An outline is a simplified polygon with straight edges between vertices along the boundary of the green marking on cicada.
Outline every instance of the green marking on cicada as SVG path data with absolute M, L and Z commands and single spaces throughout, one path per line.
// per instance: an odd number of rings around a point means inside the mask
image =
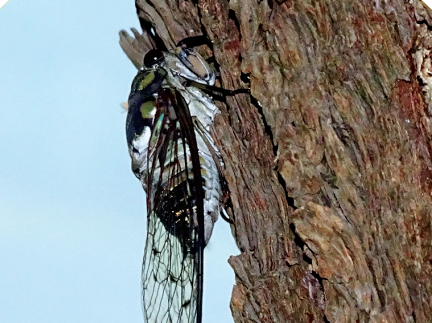
M 152 118 L 152 117 L 154 114 L 154 109 L 156 109 L 155 102 L 152 100 L 150 100 L 143 103 L 140 108 L 140 111 L 143 118 L 146 119 Z
M 145 77 L 145 78 L 140 81 L 138 88 L 138 90 L 144 90 L 148 85 L 152 83 L 155 78 L 155 74 L 154 71 L 150 71 Z

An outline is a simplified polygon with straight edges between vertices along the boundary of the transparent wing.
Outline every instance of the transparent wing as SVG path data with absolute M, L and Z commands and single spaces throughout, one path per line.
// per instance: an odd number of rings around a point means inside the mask
M 148 150 L 147 195 L 148 221 L 147 236 L 142 273 L 144 318 L 146 322 L 159 323 L 165 322 L 192 323 L 201 323 L 202 309 L 203 260 L 204 237 L 203 228 L 203 202 L 204 196 L 198 151 L 192 121 L 186 104 L 180 93 L 175 90 L 160 89 L 156 103 L 157 110 L 155 118 L 156 122 L 151 136 Z

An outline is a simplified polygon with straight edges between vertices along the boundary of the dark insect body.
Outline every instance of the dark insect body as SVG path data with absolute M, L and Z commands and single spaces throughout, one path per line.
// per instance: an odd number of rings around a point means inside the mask
M 205 91 L 223 93 L 223 91 L 214 87 L 215 73 L 200 55 L 185 46 L 189 40 L 184 40 L 174 53 L 154 49 L 148 52 L 144 59 L 144 67 L 139 71 L 132 84 L 128 103 L 129 107 L 126 125 L 126 130 L 129 152 L 132 159 L 132 170 L 140 180 L 147 194 L 147 237 L 142 271 L 144 322 L 159 323 L 165 322 L 192 323 L 202 323 L 203 261 L 203 250 L 210 238 L 214 225 L 221 209 L 221 190 L 219 169 L 222 164 L 219 153 L 209 133 L 214 117 L 219 111 Z

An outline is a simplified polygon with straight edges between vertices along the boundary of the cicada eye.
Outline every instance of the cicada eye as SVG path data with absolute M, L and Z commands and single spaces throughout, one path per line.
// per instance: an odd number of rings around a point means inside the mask
M 150 68 L 160 63 L 164 60 L 164 57 L 163 52 L 157 49 L 152 49 L 145 55 L 144 60 L 144 66 L 148 68 Z

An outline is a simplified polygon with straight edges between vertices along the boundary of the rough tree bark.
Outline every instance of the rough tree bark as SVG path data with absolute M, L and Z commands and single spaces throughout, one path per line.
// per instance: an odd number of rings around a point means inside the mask
M 251 96 L 243 94 L 228 98 L 222 114 L 217 116 L 212 134 L 222 154 L 226 168 L 224 174 L 230 189 L 234 219 L 233 234 L 242 254 L 229 260 L 237 278 L 230 303 L 235 322 L 432 322 L 432 143 L 432 97 L 431 38 L 432 14 L 419 0 L 255 0 L 136 0 L 138 15 L 154 22 L 158 32 L 170 48 L 185 37 L 205 34 L 213 43 L 213 53 L 220 70 L 223 87 L 230 89 L 250 87 Z M 137 67 L 149 45 L 137 31 L 134 39 L 122 31 L 120 43 Z

